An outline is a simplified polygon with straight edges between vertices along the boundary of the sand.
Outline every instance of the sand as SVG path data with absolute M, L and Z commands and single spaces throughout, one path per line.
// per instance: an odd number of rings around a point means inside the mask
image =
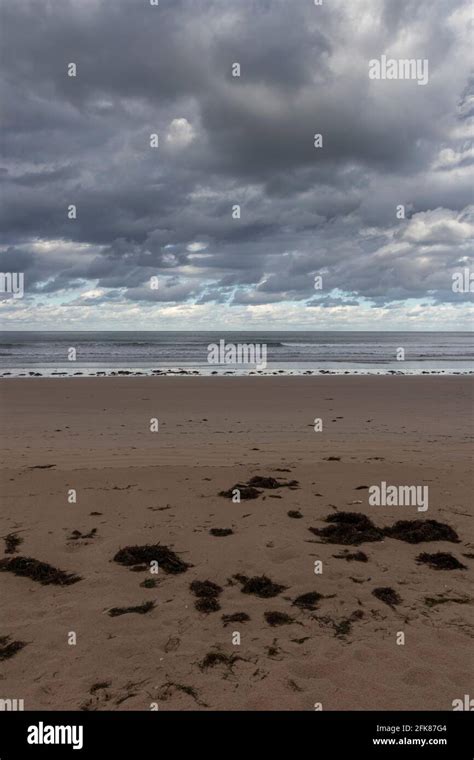
M 314 710 L 319 703 L 324 710 L 452 710 L 452 702 L 472 690 L 472 603 L 470 588 L 474 551 L 468 517 L 472 494 L 472 379 L 465 377 L 330 377 L 285 378 L 99 378 L 2 380 L 0 390 L 2 414 L 1 537 L 14 534 L 23 541 L 17 547 L 0 542 L 0 561 L 27 556 L 80 578 L 73 583 L 44 585 L 33 579 L 0 571 L 2 606 L 0 633 L 6 653 L 0 660 L 0 698 L 24 698 L 25 709 L 62 710 Z M 317 531 L 327 526 L 325 517 L 342 512 L 364 513 L 379 529 L 401 520 L 435 520 L 450 526 L 459 535 L 459 544 L 444 540 L 414 544 L 388 537 L 356 546 L 324 543 Z M 186 566 L 183 573 L 136 571 L 113 560 L 121 547 L 159 543 L 173 550 Z M 379 483 L 429 485 L 429 509 L 420 513 L 415 506 L 370 506 L 366 487 Z M 260 489 L 257 498 L 236 503 L 218 494 L 259 475 L 300 486 Z M 416 560 L 425 553 L 451 553 L 465 568 L 437 569 Z M 273 597 L 244 593 L 246 580 L 265 575 L 279 590 Z M 315 600 L 309 609 L 293 601 L 312 592 Z M 314 418 L 323 418 L 323 432 L 314 432 Z M 343 557 L 358 552 L 368 557 L 365 562 Z M 150 419 L 159 419 L 158 432 L 150 432 Z M 77 503 L 67 501 L 70 488 L 77 491 Z M 209 581 L 218 588 L 198 586 L 193 581 Z M 225 535 L 211 535 L 211 529 L 224 529 Z M 238 621 L 224 617 L 243 612 Z

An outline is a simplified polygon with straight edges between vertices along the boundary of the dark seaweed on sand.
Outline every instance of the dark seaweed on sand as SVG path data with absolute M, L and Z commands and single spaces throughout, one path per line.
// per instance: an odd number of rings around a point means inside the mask
M 299 519 L 303 517 L 302 513 L 298 510 L 289 510 L 287 514 L 289 518 Z
M 0 571 L 12 572 L 15 575 L 29 578 L 44 585 L 70 585 L 81 580 L 80 576 L 60 570 L 48 564 L 29 557 L 20 556 L 9 559 L 4 559 L 0 560 Z
M 71 534 L 68 539 L 70 541 L 77 540 L 82 539 L 80 540 L 90 539 L 94 538 L 97 532 L 97 528 L 93 528 L 89 533 L 82 533 L 78 530 L 73 530 Z
M 317 592 L 308 592 L 299 596 L 293 601 L 293 605 L 306 610 L 315 610 L 320 600 L 325 597 Z
M 295 622 L 293 618 L 289 614 L 276 611 L 270 611 L 264 613 L 265 620 L 272 627 L 290 624 Z
M 364 514 L 351 512 L 338 512 L 333 514 L 328 515 L 324 520 L 331 524 L 323 528 L 308 528 L 312 533 L 322 538 L 325 543 L 330 543 L 346 545 L 358 545 L 365 542 L 371 542 L 383 540 L 384 536 L 383 531 L 375 526 L 371 520 Z
M 195 603 L 195 608 L 200 612 L 207 614 L 214 612 L 220 611 L 220 605 L 216 596 L 212 597 L 202 597 L 197 599 Z
M 427 606 L 431 608 L 432 607 L 447 603 L 469 604 L 472 600 L 468 597 L 445 597 L 439 596 L 437 597 L 425 597 L 424 601 Z
M 154 602 L 148 601 L 140 605 L 126 607 L 120 608 L 111 608 L 108 612 L 109 616 L 114 617 L 119 616 L 130 613 L 145 614 L 152 610 L 155 606 Z
M 218 596 L 222 593 L 223 589 L 218 585 L 209 580 L 203 581 L 194 580 L 190 585 L 190 589 L 194 595 L 198 597 L 197 601 L 195 603 L 195 608 L 200 612 L 207 614 L 218 611 L 220 609 L 220 605 L 218 601 Z
M 157 584 L 156 580 L 151 578 L 147 578 L 139 584 L 140 586 L 141 587 L 151 589 L 151 588 L 155 588 Z
M 203 670 L 223 664 L 231 670 L 236 661 L 243 659 L 239 656 L 234 654 L 232 655 L 227 655 L 223 653 L 219 652 L 209 652 L 198 666 Z
M 434 520 L 429 519 L 425 520 L 402 520 L 398 521 L 392 526 L 384 529 L 384 534 L 388 537 L 415 544 L 416 543 L 434 541 L 448 541 L 458 543 L 459 538 L 456 532 L 448 525 Z
M 356 552 L 346 552 L 345 554 L 337 555 L 333 555 L 334 558 L 340 559 L 344 559 L 347 561 L 352 561 L 367 562 L 368 558 L 366 554 L 361 551 Z
M 231 623 L 240 623 L 250 621 L 250 616 L 246 613 L 242 612 L 239 612 L 221 616 L 224 624 L 224 627 Z
M 5 554 L 13 554 L 17 552 L 17 547 L 23 542 L 22 538 L 13 533 L 11 533 L 4 537 L 5 545 Z
M 218 585 L 209 580 L 203 581 L 194 580 L 190 585 L 190 589 L 195 596 L 206 598 L 217 597 L 224 590 Z
M 218 537 L 225 537 L 233 534 L 233 530 L 231 529 L 217 528 L 213 528 L 209 531 L 211 535 Z
M 241 592 L 247 594 L 252 594 L 262 598 L 270 598 L 276 596 L 286 589 L 285 586 L 272 582 L 267 576 L 256 576 L 251 578 L 241 575 L 236 575 L 234 576 L 242 585 Z
M 159 700 L 167 701 L 172 695 L 174 690 L 184 693 L 193 698 L 196 702 L 198 704 L 204 707 L 210 706 L 199 700 L 197 691 L 194 687 L 173 682 L 168 681 L 161 686 L 158 697 Z
M 351 632 L 353 623 L 363 618 L 364 614 L 362 610 L 355 610 L 348 618 L 344 618 L 338 621 L 334 620 L 327 616 L 314 618 L 319 622 L 325 626 L 328 626 L 332 628 L 336 637 L 340 638 L 346 636 Z
M 143 564 L 144 563 L 148 564 L 157 560 L 159 568 L 170 574 L 179 574 L 185 572 L 191 565 L 180 559 L 176 553 L 168 547 L 158 543 L 153 545 L 131 546 L 127 546 L 119 550 L 113 558 L 115 562 L 130 567 Z
M 467 569 L 467 567 L 458 561 L 458 559 L 449 553 L 441 552 L 431 554 L 423 553 L 418 556 L 416 560 L 419 563 L 428 564 L 432 569 L 439 570 Z
M 376 598 L 385 603 L 391 607 L 393 607 L 401 603 L 402 600 L 398 593 L 393 589 L 389 587 L 378 587 L 373 590 L 372 593 Z
M 26 642 L 20 641 L 11 641 L 9 636 L 0 636 L 0 661 L 6 660 L 12 657 L 16 654 L 22 649 L 26 646 Z
M 279 481 L 271 477 L 258 476 L 254 476 L 248 481 L 248 485 L 252 487 L 267 489 L 274 489 L 286 487 L 293 489 L 299 487 L 298 481 L 294 480 L 287 482 L 287 483 Z
M 271 477 L 259 476 L 254 476 L 245 484 L 237 484 L 226 491 L 222 491 L 218 494 L 227 498 L 232 498 L 236 489 L 240 492 L 240 498 L 244 500 L 255 499 L 261 494 L 261 489 L 267 489 L 272 490 L 287 487 L 293 490 L 299 487 L 298 481 L 294 480 L 285 483 Z
M 236 484 L 231 488 L 226 491 L 219 492 L 220 496 L 231 499 L 234 497 L 234 492 L 238 489 L 240 496 L 240 500 L 247 500 L 256 499 L 262 492 L 252 486 L 248 486 L 244 484 Z
M 353 623 L 363 618 L 364 614 L 361 610 L 356 610 L 351 614 L 349 618 L 342 620 L 338 622 L 333 621 L 333 626 L 335 633 L 335 637 L 341 637 L 347 635 L 351 632 Z

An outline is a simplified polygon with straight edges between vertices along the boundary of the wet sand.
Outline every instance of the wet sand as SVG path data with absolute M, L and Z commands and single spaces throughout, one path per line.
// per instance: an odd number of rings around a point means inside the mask
M 339 709 L 452 710 L 452 701 L 468 693 L 473 679 L 469 665 L 473 634 L 471 594 L 474 545 L 468 517 L 472 500 L 473 383 L 470 377 L 350 377 L 246 378 L 137 377 L 3 380 L 0 386 L 2 433 L 0 581 L 2 600 L 0 635 L 0 698 L 24 699 L 26 709 L 147 710 L 151 709 L 288 710 Z M 429 508 L 370 505 L 366 486 L 381 484 L 429 486 Z M 382 533 L 400 520 L 433 520 L 450 528 L 459 539 L 410 542 Z M 368 517 L 378 539 L 353 543 L 327 543 L 334 515 L 347 512 Z M 126 564 L 113 560 L 120 548 L 158 544 L 171 550 L 181 560 L 179 573 L 163 557 L 156 576 L 148 563 Z M 257 476 L 276 478 L 282 487 L 257 487 L 256 498 L 235 501 L 220 494 Z M 39 582 L 56 577 L 20 559 L 32 558 L 80 578 L 61 584 Z M 418 559 L 424 554 L 450 554 L 462 567 L 443 569 Z M 323 430 L 315 433 L 314 419 L 322 418 Z

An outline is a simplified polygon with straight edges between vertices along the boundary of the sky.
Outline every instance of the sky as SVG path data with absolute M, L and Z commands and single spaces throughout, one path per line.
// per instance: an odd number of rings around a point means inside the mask
M 470 330 L 474 325 L 473 293 L 453 291 L 453 275 L 472 271 L 474 74 L 472 70 L 472 16 L 469 0 L 322 0 L 197 0 L 109 0 L 1 0 L 2 133 L 0 228 L 0 272 L 24 274 L 24 296 L 0 293 L 1 329 L 155 330 L 276 329 L 299 330 Z M 368 62 L 382 57 L 428 61 L 429 77 L 425 85 L 414 79 L 370 79 Z

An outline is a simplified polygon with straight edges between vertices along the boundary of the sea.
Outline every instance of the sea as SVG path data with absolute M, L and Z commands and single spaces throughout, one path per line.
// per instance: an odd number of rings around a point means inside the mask
M 134 331 L 2 331 L 0 335 L 0 377 L 61 376 L 71 377 L 104 375 L 177 374 L 185 375 L 352 374 L 474 374 L 474 333 L 468 332 L 268 331 Z M 239 353 L 239 346 L 249 347 Z

